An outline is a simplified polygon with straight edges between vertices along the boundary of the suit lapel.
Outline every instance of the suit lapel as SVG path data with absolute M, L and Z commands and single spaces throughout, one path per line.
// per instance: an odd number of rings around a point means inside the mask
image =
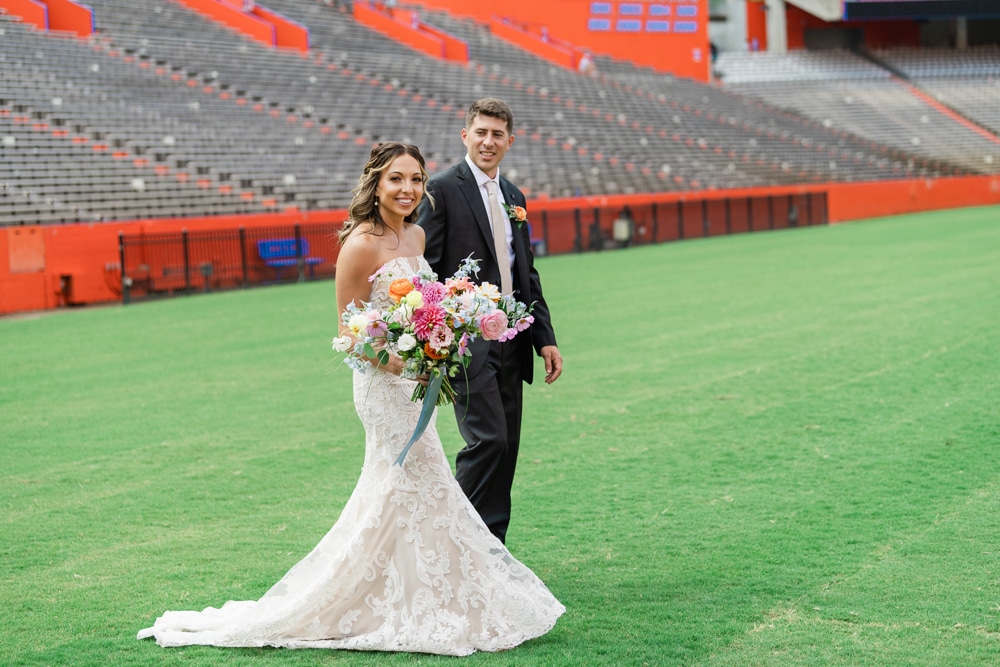
M 497 261 L 493 244 L 492 228 L 489 217 L 484 205 L 478 184 L 468 165 L 463 160 L 459 165 L 456 172 L 460 180 L 460 190 L 465 198 L 469 208 L 473 213 L 476 221 L 494 261 Z
M 513 277 L 516 285 L 521 292 L 519 298 L 523 300 L 530 297 L 524 292 L 528 284 L 527 269 L 529 265 L 528 258 L 528 249 L 525 243 L 521 227 L 515 222 L 511 221 L 514 253 Z M 505 201 L 509 205 L 521 205 L 516 196 L 512 186 L 506 179 L 501 176 L 500 181 Z
M 510 206 L 519 204 L 513 192 L 511 184 L 505 178 L 501 176 L 500 181 L 505 202 Z M 516 223 L 511 220 L 512 234 L 514 241 L 515 265 L 524 258 L 522 245 L 518 243 L 519 229 Z

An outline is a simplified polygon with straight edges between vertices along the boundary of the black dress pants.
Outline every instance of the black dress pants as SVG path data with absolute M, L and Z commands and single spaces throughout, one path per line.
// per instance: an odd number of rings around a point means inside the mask
M 455 409 L 459 430 L 467 444 L 456 456 L 456 479 L 491 532 L 503 542 L 509 525 L 511 509 L 511 493 L 520 438 L 523 388 L 520 360 L 527 337 L 518 336 L 507 342 L 491 342 L 486 361 L 475 374 L 467 377 L 461 373 L 452 380 L 456 395 Z

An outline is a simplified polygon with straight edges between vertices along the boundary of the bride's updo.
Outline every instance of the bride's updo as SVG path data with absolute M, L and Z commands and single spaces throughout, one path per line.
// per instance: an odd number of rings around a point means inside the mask
M 394 141 L 380 143 L 373 148 L 357 185 L 353 190 L 353 198 L 348 210 L 349 216 L 338 235 L 338 240 L 342 244 L 358 224 L 369 221 L 373 227 L 371 234 L 382 235 L 387 227 L 378 209 L 376 192 L 378 184 L 383 174 L 393 160 L 403 155 L 409 155 L 417 160 L 425 183 L 428 177 L 423 156 L 417 146 Z M 425 190 L 423 195 L 433 204 L 433 200 Z M 408 216 L 405 221 L 412 222 L 412 216 Z

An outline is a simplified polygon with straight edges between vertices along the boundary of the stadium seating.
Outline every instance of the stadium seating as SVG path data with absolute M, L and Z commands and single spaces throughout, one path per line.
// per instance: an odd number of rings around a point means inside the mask
M 168 0 L 91 0 L 97 33 L 87 40 L 42 33 L 0 15 L 0 75 L 5 81 L 0 104 L 0 225 L 346 207 L 358 173 L 373 144 L 390 138 L 419 144 L 432 171 L 452 164 L 464 154 L 459 137 L 469 101 L 488 94 L 508 99 L 515 111 L 517 140 L 503 167 L 531 196 L 571 196 L 865 180 L 990 171 L 988 139 L 901 94 L 886 69 L 848 52 L 719 60 L 726 86 L 705 85 L 597 56 L 598 76 L 587 76 L 555 66 L 494 37 L 485 25 L 422 9 L 421 19 L 468 42 L 471 61 L 466 65 L 440 61 L 415 52 L 354 22 L 349 3 L 324 0 L 267 0 L 266 6 L 310 28 L 312 47 L 308 54 L 268 48 Z M 961 88 L 938 78 L 941 90 L 985 125 L 996 127 L 997 89 Z
M 822 123 L 827 127 L 891 146 L 898 154 L 908 154 L 907 164 L 932 166 L 935 173 L 996 173 L 1000 162 L 1000 140 L 996 136 L 1000 123 L 1000 90 L 995 79 L 1000 73 L 1000 51 L 995 47 L 981 47 L 964 52 L 940 49 L 898 49 L 878 51 L 870 60 L 846 51 L 835 50 L 786 54 L 722 54 L 717 68 L 727 88 Z M 941 102 L 945 108 L 928 101 L 921 93 L 927 93 Z M 986 133 L 962 120 L 978 124 Z

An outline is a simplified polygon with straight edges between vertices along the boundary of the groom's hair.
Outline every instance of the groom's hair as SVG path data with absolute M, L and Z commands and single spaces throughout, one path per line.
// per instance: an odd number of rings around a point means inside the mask
M 467 111 L 466 118 L 466 129 L 470 128 L 476 116 L 481 115 L 498 118 L 504 121 L 506 125 L 508 133 L 513 135 L 513 112 L 507 103 L 502 100 L 495 98 L 483 98 L 474 102 Z

